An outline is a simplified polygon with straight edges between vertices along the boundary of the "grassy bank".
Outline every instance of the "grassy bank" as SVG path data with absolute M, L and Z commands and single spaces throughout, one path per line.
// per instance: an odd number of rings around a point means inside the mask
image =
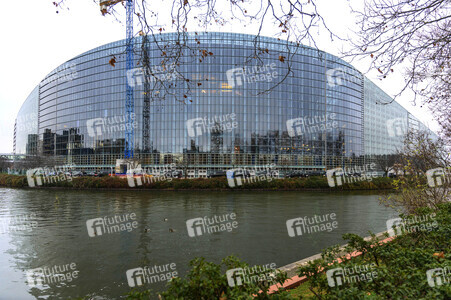
M 344 239 L 348 241 L 347 253 L 338 253 L 334 247 L 323 250 L 322 258 L 299 268 L 299 276 L 307 276 L 308 281 L 291 292 L 292 295 L 300 296 L 305 299 L 451 299 L 451 292 L 449 268 L 451 261 L 451 256 L 449 252 L 451 248 L 451 203 L 445 203 L 438 206 L 436 211 L 426 208 L 422 208 L 417 215 L 403 216 L 406 221 L 403 228 L 397 231 L 398 236 L 390 242 L 373 247 L 377 240 L 364 241 L 360 236 L 352 234 L 344 234 Z M 337 268 L 361 271 L 351 279 L 352 273 L 341 282 L 342 286 L 330 286 L 325 272 Z M 359 251 L 363 254 L 348 260 L 343 258 L 355 251 Z M 338 259 L 343 259 L 343 263 L 337 263 Z M 372 276 L 368 277 L 371 272 Z
M 226 178 L 175 179 L 152 182 L 143 182 L 144 185 L 133 187 L 133 189 L 179 190 L 273 190 L 369 190 L 392 189 L 392 178 L 373 178 L 372 181 L 361 181 L 332 188 L 329 187 L 326 177 L 322 176 L 316 177 L 298 178 L 273 179 L 270 181 L 265 180 L 248 183 L 247 182 L 240 186 L 230 188 L 227 182 Z M 111 177 L 82 177 L 78 178 L 72 178 L 71 181 L 65 180 L 44 183 L 40 188 L 52 187 L 82 189 L 130 189 L 128 182 L 125 178 Z M 0 174 L 0 187 L 24 188 L 28 187 L 27 176 Z

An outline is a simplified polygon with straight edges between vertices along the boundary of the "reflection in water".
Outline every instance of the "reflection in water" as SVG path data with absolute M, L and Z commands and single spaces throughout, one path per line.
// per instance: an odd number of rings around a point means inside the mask
M 190 259 L 201 256 L 217 263 L 227 255 L 234 254 L 252 265 L 274 263 L 279 267 L 320 252 L 324 247 L 343 242 L 340 235 L 350 232 L 367 235 L 368 231 L 379 232 L 385 230 L 385 222 L 395 214 L 378 204 L 378 196 L 372 194 L 291 192 L 172 192 L 138 191 L 85 191 L 0 189 L 0 219 L 2 226 L 0 233 L 0 299 L 29 299 L 51 297 L 62 298 L 98 295 L 113 298 L 127 293 L 132 285 L 148 288 L 156 293 L 164 289 L 166 280 L 158 280 L 155 276 L 149 284 L 149 271 L 168 266 L 180 276 L 186 274 Z M 67 266 L 69 271 L 77 271 L 77 275 L 70 280 L 56 280 L 50 285 L 42 284 L 42 272 L 55 266 Z M 333 230 L 317 230 L 309 223 L 310 229 L 302 231 L 302 223 L 297 223 L 301 217 L 310 222 L 315 215 L 323 217 L 335 215 L 336 225 Z M 223 223 L 224 215 L 235 216 L 233 230 L 218 230 L 208 222 L 210 230 L 206 231 L 203 223 L 191 223 L 189 227 L 186 222 L 201 218 L 210 222 L 219 221 L 218 229 Z M 287 221 L 293 222 L 288 229 Z M 34 284 L 26 284 L 33 279 Z

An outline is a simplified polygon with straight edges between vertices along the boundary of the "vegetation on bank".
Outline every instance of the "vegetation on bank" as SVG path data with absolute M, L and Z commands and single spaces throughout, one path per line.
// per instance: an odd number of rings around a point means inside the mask
M 150 179 L 142 180 L 142 185 L 133 187 L 133 189 L 183 190 L 228 190 L 245 190 L 250 189 L 283 190 L 325 189 L 352 190 L 369 190 L 392 189 L 392 185 L 393 179 L 384 177 L 372 178 L 372 181 L 357 181 L 332 188 L 329 187 L 326 177 L 322 176 L 315 176 L 304 178 L 291 178 L 264 180 L 252 182 L 247 182 L 242 185 L 237 185 L 232 188 L 229 186 L 226 178 L 208 178 L 186 179 L 173 179 L 150 182 Z M 51 187 L 72 188 L 79 189 L 93 189 L 97 188 L 116 189 L 126 189 L 131 188 L 126 178 L 112 177 L 80 177 L 69 180 L 64 180 L 44 183 L 41 188 Z M 28 186 L 27 178 L 24 176 L 0 174 L 0 186 L 5 187 L 23 188 Z
M 344 253 L 336 247 L 327 248 L 322 254 L 322 258 L 300 268 L 299 276 L 307 276 L 309 285 L 309 291 L 316 296 L 305 298 L 308 299 L 451 299 L 451 290 L 449 269 L 451 265 L 451 214 L 451 203 L 439 204 L 438 210 L 426 209 L 420 209 L 416 215 L 400 216 L 407 221 L 404 229 L 393 241 L 386 243 L 379 243 L 377 247 L 371 246 L 378 243 L 375 238 L 369 241 L 365 241 L 359 236 L 352 234 L 345 234 L 343 238 L 349 241 Z M 355 282 L 345 282 L 339 286 L 330 287 L 325 271 L 340 268 L 344 270 L 361 270 L 347 277 L 349 279 L 356 279 Z M 363 252 L 360 256 L 347 260 L 346 256 L 354 251 Z M 374 274 L 368 279 L 363 277 L 362 272 L 366 275 L 370 272 Z M 343 260 L 342 264 L 337 263 L 338 259 Z M 433 275 L 429 279 L 428 274 Z
M 408 220 L 423 220 L 419 223 L 407 222 L 405 229 L 389 243 L 380 243 L 375 236 L 368 242 L 356 234 L 346 234 L 342 237 L 349 242 L 343 250 L 337 245 L 324 250 L 321 258 L 299 268 L 298 276 L 307 276 L 308 281 L 290 292 L 280 288 L 277 294 L 268 294 L 268 287 L 273 284 L 285 282 L 286 274 L 277 272 L 270 276 L 261 276 L 261 273 L 253 273 L 264 279 L 230 287 L 225 271 L 232 269 L 250 267 L 234 257 L 228 257 L 219 264 L 207 262 L 202 258 L 195 259 L 190 263 L 191 269 L 186 277 L 173 279 L 168 283 L 166 291 L 160 294 L 160 299 L 327 299 L 451 299 L 451 284 L 443 279 L 450 278 L 449 269 L 451 265 L 451 203 L 439 204 L 437 211 L 429 208 L 419 210 L 416 215 L 400 216 Z M 150 291 L 135 290 L 127 295 L 127 299 L 149 299 Z M 425 220 L 431 221 L 431 214 L 435 214 L 433 226 L 426 226 Z M 357 250 L 363 254 L 348 260 L 349 255 Z M 326 274 L 337 267 L 344 271 L 333 272 L 328 281 Z M 433 278 L 427 278 L 431 270 L 435 270 Z M 334 280 L 335 287 L 330 285 L 330 279 Z M 439 280 L 434 276 L 441 276 L 445 276 Z M 418 230 L 418 228 L 426 228 L 431 230 Z M 263 269 L 260 265 L 259 270 Z
M 285 291 L 281 289 L 278 295 L 270 295 L 268 291 L 270 286 L 275 283 L 282 284 L 287 278 L 286 273 L 278 272 L 264 266 L 250 266 L 233 256 L 228 256 L 219 264 L 208 262 L 203 258 L 196 258 L 190 262 L 190 269 L 186 277 L 182 278 L 173 278 L 168 282 L 166 291 L 159 294 L 158 299 L 169 299 L 167 300 L 184 299 L 188 300 L 195 299 L 202 299 L 206 300 L 215 299 L 223 300 L 242 299 L 294 299 Z M 150 299 L 151 290 L 143 290 L 145 286 L 140 289 L 136 289 L 127 294 L 127 300 L 136 299 Z M 227 271 L 232 271 L 237 269 L 247 270 L 250 281 L 244 284 L 236 280 L 242 273 L 235 273 L 237 277 L 235 276 L 228 278 Z M 259 278 L 264 278 L 270 280 L 255 280 L 253 280 Z M 230 280 L 233 280 L 234 287 L 230 285 Z
M 451 245 L 451 202 L 439 205 L 439 210 L 423 209 L 416 217 L 423 220 L 432 213 L 436 213 L 434 218 L 436 222 L 430 231 L 412 230 L 412 224 L 406 226 L 406 230 L 389 243 L 379 243 L 375 236 L 369 242 L 354 234 L 346 234 L 342 237 L 349 242 L 343 251 L 338 245 L 326 249 L 322 254 L 322 258 L 309 263 L 299 269 L 299 276 L 308 276 L 308 281 L 292 291 L 281 289 L 275 294 L 268 294 L 268 287 L 272 284 L 285 282 L 286 274 L 277 272 L 270 276 L 262 276 L 265 280 L 246 283 L 242 285 L 230 287 L 225 271 L 232 269 L 250 267 L 234 257 L 228 257 L 219 264 L 207 262 L 201 257 L 190 262 L 191 270 L 185 278 L 173 278 L 168 284 L 167 290 L 160 294 L 160 299 L 313 299 L 451 299 L 451 285 L 445 281 L 438 281 L 434 278 L 435 286 L 431 286 L 427 275 L 429 270 L 450 268 L 451 256 L 449 252 Z M 345 274 L 340 284 L 333 272 L 335 286 L 331 286 L 326 275 L 327 271 L 341 268 Z M 150 292 L 134 290 L 127 295 L 127 299 L 148 299 Z M 348 260 L 349 255 L 357 250 L 363 254 Z M 414 218 L 411 215 L 404 218 Z

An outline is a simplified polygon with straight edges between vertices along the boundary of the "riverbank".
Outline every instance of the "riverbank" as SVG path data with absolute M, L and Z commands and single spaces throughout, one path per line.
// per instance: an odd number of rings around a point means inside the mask
M 289 278 L 283 285 L 278 284 L 270 286 L 269 293 L 276 293 L 281 286 L 285 289 L 290 290 L 295 288 L 308 281 L 307 276 L 298 277 L 299 268 L 322 258 L 322 252 L 295 262 L 284 266 L 278 269 L 281 271 L 286 273 Z M 391 241 L 395 238 L 386 236 L 387 231 L 383 231 L 374 235 L 375 240 L 377 240 L 377 244 L 386 243 Z M 347 255 L 347 260 L 361 255 L 364 253 L 357 251 L 350 253 L 346 253 L 346 247 L 349 247 L 349 244 L 346 244 L 342 246 L 341 245 L 338 251 L 343 255 Z M 367 242 L 372 240 L 374 238 L 371 236 L 367 236 L 362 239 Z M 341 259 L 338 263 L 342 263 Z
M 292 277 L 283 284 L 285 290 L 291 289 L 289 293 L 293 298 L 312 299 L 361 299 L 370 297 L 376 299 L 451 299 L 451 289 L 449 285 L 449 270 L 450 257 L 447 251 L 450 247 L 450 225 L 451 203 L 441 203 L 435 210 L 428 208 L 421 208 L 418 215 L 403 216 L 403 225 L 394 230 L 395 236 L 383 239 L 389 235 L 380 234 L 365 238 L 351 234 L 347 234 L 342 237 L 350 242 L 345 247 L 337 249 L 328 248 L 320 254 L 284 267 L 293 273 L 298 265 L 297 275 Z M 271 292 L 278 292 L 280 286 L 272 286 Z
M 251 267 L 233 256 L 225 257 L 220 265 L 206 261 L 202 258 L 190 261 L 191 271 L 184 277 L 174 278 L 169 283 L 165 292 L 161 293 L 162 298 L 178 299 L 186 295 L 196 295 L 195 299 L 217 299 L 219 294 L 224 299 L 234 298 L 250 299 L 258 294 L 260 299 L 316 299 L 320 300 L 333 299 L 451 299 L 451 290 L 449 283 L 449 269 L 450 257 L 447 251 L 450 247 L 450 229 L 451 203 L 442 203 L 434 209 L 422 208 L 414 215 L 401 215 L 402 222 L 387 232 L 383 232 L 364 238 L 356 234 L 344 234 L 343 239 L 349 242 L 344 246 L 332 246 L 315 255 L 281 268 L 279 272 L 265 266 L 257 266 Z M 150 290 L 137 294 L 143 296 L 150 295 Z M 225 266 L 228 270 L 225 277 L 221 271 Z M 239 278 L 241 283 L 235 284 L 235 278 Z M 276 283 L 268 288 L 268 282 Z
M 208 190 L 212 191 L 231 190 L 265 190 L 270 191 L 317 190 L 321 191 L 340 190 L 388 190 L 393 189 L 392 183 L 393 179 L 384 177 L 374 178 L 370 181 L 361 181 L 357 180 L 352 183 L 347 183 L 332 188 L 328 185 L 327 178 L 323 176 L 316 176 L 305 178 L 291 178 L 264 180 L 251 182 L 245 182 L 241 185 L 230 187 L 226 178 L 207 178 L 185 179 L 174 179 L 158 180 L 153 182 L 149 179 L 143 180 L 141 186 L 137 180 L 134 180 L 135 187 L 130 187 L 128 180 L 124 178 L 112 177 L 83 177 L 60 180 L 56 178 L 50 182 L 45 182 L 41 185 L 37 185 L 33 188 L 54 188 L 77 189 L 123 189 L 168 190 Z M 0 174 L 0 187 L 23 188 L 28 188 L 29 186 L 26 176 Z

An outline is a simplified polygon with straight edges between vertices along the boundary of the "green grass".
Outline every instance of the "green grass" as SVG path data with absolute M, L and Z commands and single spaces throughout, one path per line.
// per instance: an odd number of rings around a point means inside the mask
M 308 281 L 301 284 L 301 285 L 293 289 L 289 290 L 289 294 L 296 299 L 316 299 L 316 297 L 313 292 L 308 288 L 310 288 L 310 284 Z

